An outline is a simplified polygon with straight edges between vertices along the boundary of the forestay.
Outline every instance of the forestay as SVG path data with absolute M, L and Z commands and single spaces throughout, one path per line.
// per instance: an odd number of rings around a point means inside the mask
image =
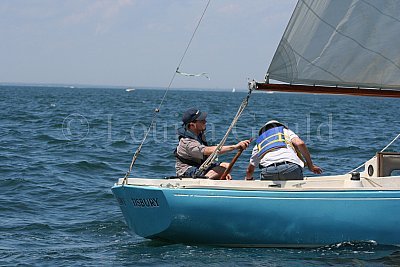
M 300 84 L 373 88 L 383 88 L 400 90 L 400 1 L 395 0 L 300 0 L 297 5 L 268 70 L 269 78 L 276 80 L 293 84 Z

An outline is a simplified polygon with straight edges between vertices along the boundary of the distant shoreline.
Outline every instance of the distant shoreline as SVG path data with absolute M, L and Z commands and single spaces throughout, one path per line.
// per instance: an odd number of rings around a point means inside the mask
M 40 87 L 44 88 L 53 87 L 59 88 L 82 89 L 88 88 L 95 89 L 123 89 L 125 90 L 129 88 L 135 88 L 135 90 L 164 90 L 167 88 L 163 87 L 141 86 L 125 86 L 105 85 L 101 85 L 79 84 L 62 84 L 40 83 L 0 83 L 0 87 L 8 87 L 12 86 L 25 87 L 35 87 L 40 88 Z M 177 91 L 181 90 L 186 91 L 203 91 L 226 92 L 232 92 L 232 88 L 193 88 L 177 87 L 175 88 L 170 88 L 170 90 Z M 236 88 L 235 93 L 247 92 L 247 89 L 240 88 Z

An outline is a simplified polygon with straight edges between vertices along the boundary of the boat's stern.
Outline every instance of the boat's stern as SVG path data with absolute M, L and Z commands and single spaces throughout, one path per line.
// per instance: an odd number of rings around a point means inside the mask
M 140 236 L 148 238 L 156 237 L 160 233 L 168 229 L 171 222 L 170 210 L 166 199 L 163 192 L 155 187 L 148 187 L 116 184 L 112 187 L 112 191 L 118 202 L 129 228 Z

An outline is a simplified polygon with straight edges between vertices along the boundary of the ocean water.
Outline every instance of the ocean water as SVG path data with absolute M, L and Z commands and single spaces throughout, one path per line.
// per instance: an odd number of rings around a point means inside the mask
M 110 189 L 114 182 L 127 171 L 135 150 L 141 141 L 164 92 L 159 90 L 140 89 L 130 92 L 119 89 L 2 86 L 0 93 L 0 266 L 9 266 L 243 266 L 400 266 L 400 247 L 378 245 L 374 241 L 359 243 L 343 243 L 314 249 L 297 249 L 225 248 L 163 243 L 147 240 L 130 233 Z M 315 163 L 324 169 L 325 174 L 346 173 L 366 161 L 393 139 L 400 131 L 399 100 L 345 96 L 253 93 L 248 107 L 232 133 L 228 143 L 255 136 L 259 128 L 269 119 L 277 119 L 285 123 L 307 143 Z M 208 112 L 207 137 L 215 145 L 223 135 L 246 93 L 229 92 L 170 90 L 159 113 L 156 126 L 151 130 L 130 177 L 162 177 L 174 175 L 174 158 L 172 153 L 177 142 L 175 130 L 180 124 L 181 112 L 190 107 L 197 107 Z M 232 172 L 234 179 L 243 179 L 250 154 L 248 149 L 241 155 Z M 399 140 L 388 150 L 400 151 Z M 228 154 L 219 159 L 229 161 L 233 155 Z

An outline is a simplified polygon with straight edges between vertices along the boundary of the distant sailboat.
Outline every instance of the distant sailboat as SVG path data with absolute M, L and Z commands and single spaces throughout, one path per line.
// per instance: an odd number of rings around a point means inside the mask
M 129 88 L 124 91 L 129 92 L 135 91 L 135 89 L 133 88 Z
M 234 87 L 232 90 L 232 92 L 233 94 L 236 90 Z
M 364 171 L 329 176 L 307 177 L 303 180 L 281 181 L 219 181 L 189 177 L 161 178 L 120 178 L 112 188 L 129 228 L 142 237 L 176 242 L 224 246 L 275 247 L 305 247 L 326 245 L 349 241 L 375 241 L 379 244 L 400 245 L 400 165 L 400 153 L 379 152 L 363 165 Z M 279 91 L 396 97 L 400 97 L 400 34 L 400 0 L 299 0 L 269 68 L 269 78 L 287 83 L 270 85 L 268 77 L 264 83 L 253 82 L 249 84 L 249 97 L 252 90 L 275 90 Z M 368 136 L 372 143 L 374 136 Z M 350 152 L 348 157 L 355 157 Z

